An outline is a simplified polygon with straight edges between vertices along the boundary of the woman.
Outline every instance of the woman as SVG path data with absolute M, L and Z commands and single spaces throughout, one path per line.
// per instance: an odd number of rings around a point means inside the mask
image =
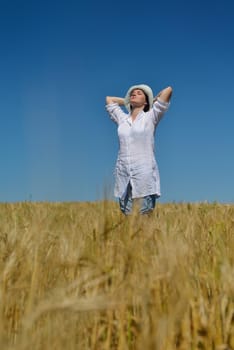
M 119 198 L 120 208 L 125 215 L 129 215 L 133 209 L 133 205 L 136 203 L 141 214 L 149 213 L 154 209 L 156 200 L 161 195 L 160 190 L 160 182 L 159 173 L 154 151 L 154 138 L 156 128 L 164 113 L 167 111 L 172 93 L 172 88 L 168 87 L 164 89 L 154 98 L 153 93 L 150 87 L 144 84 L 141 84 L 130 87 L 126 94 L 125 98 L 114 97 L 106 96 L 106 108 L 111 118 L 118 126 L 119 149 L 115 172 L 115 188 L 114 192 L 115 196 Z M 125 113 L 120 106 L 125 106 L 129 112 Z

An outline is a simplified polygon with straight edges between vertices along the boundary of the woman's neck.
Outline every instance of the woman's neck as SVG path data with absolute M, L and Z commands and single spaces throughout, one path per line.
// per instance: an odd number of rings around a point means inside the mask
M 136 107 L 132 109 L 131 112 L 131 117 L 133 121 L 135 120 L 137 116 L 144 108 L 145 107 Z

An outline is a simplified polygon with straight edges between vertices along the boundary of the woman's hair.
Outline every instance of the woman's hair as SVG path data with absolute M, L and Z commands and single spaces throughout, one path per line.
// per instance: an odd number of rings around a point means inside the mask
M 147 94 L 142 90 L 146 98 L 146 103 L 148 104 L 144 107 L 143 111 L 144 109 L 144 113 L 145 112 L 149 111 L 150 108 L 149 103 L 149 99 Z
M 144 108 L 143 111 L 145 112 L 149 111 L 150 108 L 149 103 L 149 99 L 147 94 L 141 89 L 140 89 L 144 94 L 146 99 L 146 103 L 147 103 Z M 132 111 L 132 107 L 130 104 L 130 108 Z

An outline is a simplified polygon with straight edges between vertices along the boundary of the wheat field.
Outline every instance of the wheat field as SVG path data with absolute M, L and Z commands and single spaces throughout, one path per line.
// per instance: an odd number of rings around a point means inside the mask
M 33 203 L 29 202 L 0 204 L 0 266 L 1 270 L 0 293 L 0 350 L 92 349 L 99 350 L 111 349 L 122 350 L 126 349 L 187 350 L 203 349 L 226 350 L 234 349 L 234 206 L 216 203 L 180 203 L 158 204 L 152 216 L 139 216 L 135 213 L 129 217 L 125 217 L 120 213 L 117 203 L 105 200 L 101 202 L 73 203 Z

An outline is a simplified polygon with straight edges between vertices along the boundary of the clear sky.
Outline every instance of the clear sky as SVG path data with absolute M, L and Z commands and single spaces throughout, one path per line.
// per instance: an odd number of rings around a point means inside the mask
M 31 200 L 38 201 L 91 201 L 101 199 L 105 196 L 113 199 L 113 172 L 118 150 L 118 142 L 115 124 L 109 118 L 105 109 L 105 95 L 123 96 L 131 85 L 142 83 L 150 85 L 155 93 L 170 84 L 174 90 L 170 108 L 158 127 L 156 135 L 156 154 L 161 177 L 162 202 L 184 202 L 205 201 L 234 202 L 234 114 L 233 110 L 234 88 L 234 0 L 160 1 L 121 1 L 21 0 L 0 0 L 0 115 L 1 119 L 0 140 L 0 202 L 6 202 Z

